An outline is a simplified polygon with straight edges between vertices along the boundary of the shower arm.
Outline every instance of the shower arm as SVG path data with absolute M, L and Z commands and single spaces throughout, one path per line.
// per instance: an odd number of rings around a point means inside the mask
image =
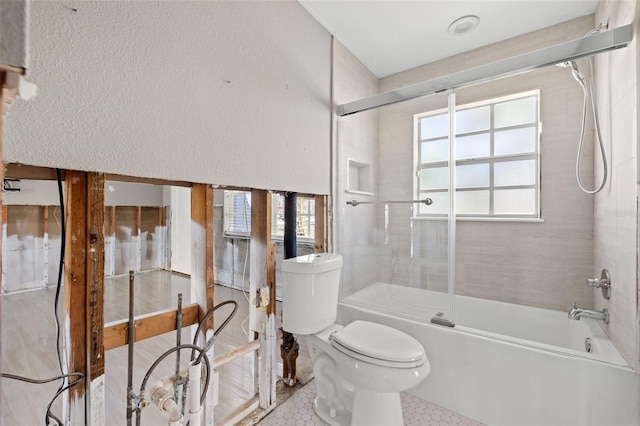
M 354 200 L 348 201 L 345 203 L 354 207 L 355 207 L 361 204 L 414 204 L 419 203 L 427 205 L 427 206 L 433 204 L 433 200 L 430 198 L 426 198 L 422 200 L 413 200 L 391 201 L 360 201 Z

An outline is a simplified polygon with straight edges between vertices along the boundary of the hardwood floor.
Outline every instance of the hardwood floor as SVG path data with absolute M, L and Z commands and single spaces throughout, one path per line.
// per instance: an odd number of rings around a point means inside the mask
M 37 378 L 51 377 L 58 374 L 56 357 L 54 311 L 55 288 L 0 296 L 2 320 L 0 324 L 2 347 L 0 362 L 0 371 Z M 0 425 L 43 425 L 46 407 L 58 387 L 58 382 L 45 385 L 34 385 L 1 378 L 0 383 Z M 183 306 L 191 303 L 189 278 L 163 271 L 136 274 L 135 314 L 139 315 L 177 306 L 177 294 L 183 293 Z M 220 380 L 219 404 L 215 408 L 215 417 L 219 420 L 253 395 L 253 364 L 251 354 L 218 368 Z M 106 404 L 106 425 L 126 425 L 127 346 L 107 351 L 105 358 Z M 248 302 L 243 292 L 216 285 L 214 292 L 215 303 L 231 299 L 238 301 L 238 313 L 219 336 L 214 349 L 216 354 L 221 354 L 247 342 L 247 331 Z M 135 343 L 135 349 L 133 382 L 134 392 L 138 392 L 145 373 L 157 357 L 176 344 L 176 334 L 174 332 Z M 128 318 L 128 276 L 105 279 L 105 322 Z M 147 391 L 155 380 L 173 373 L 175 369 L 175 355 L 169 355 L 155 370 L 147 386 Z M 166 418 L 154 407 L 148 407 L 142 411 L 142 425 L 166 424 Z M 219 326 L 231 309 L 227 305 L 216 312 L 215 327 Z M 191 327 L 182 330 L 182 343 L 191 343 Z M 189 351 L 182 351 L 182 368 L 186 368 Z M 54 414 L 61 415 L 61 404 L 58 400 L 54 407 Z M 308 353 L 302 347 L 299 361 L 308 357 Z

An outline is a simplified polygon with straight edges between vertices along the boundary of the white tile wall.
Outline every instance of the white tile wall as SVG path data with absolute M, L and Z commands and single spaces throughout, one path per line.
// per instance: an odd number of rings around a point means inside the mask
M 610 324 L 603 327 L 626 361 L 638 371 L 638 348 L 640 340 L 638 322 L 638 210 L 637 205 L 638 185 L 637 141 L 639 83 L 637 62 L 640 54 L 635 38 L 629 47 L 598 56 L 595 62 L 597 79 L 596 90 L 604 139 L 610 152 L 611 184 L 595 197 L 595 239 L 594 274 L 599 276 L 601 268 L 609 268 L 613 282 L 611 300 L 604 300 L 599 290 L 594 293 L 595 304 L 598 309 L 609 308 L 611 319 Z M 608 0 L 600 2 L 596 15 L 596 22 L 608 22 L 611 28 L 631 23 L 640 13 L 636 2 L 624 0 Z

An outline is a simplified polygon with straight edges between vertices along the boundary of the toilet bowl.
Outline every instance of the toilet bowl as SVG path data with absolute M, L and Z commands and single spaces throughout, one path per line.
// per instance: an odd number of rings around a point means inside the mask
M 418 341 L 405 333 L 387 326 L 365 321 L 355 321 L 344 326 L 335 324 L 342 259 L 341 255 L 325 253 L 297 257 L 285 260 L 282 267 L 283 287 L 283 328 L 289 332 L 301 335 L 308 347 L 313 361 L 317 390 L 314 409 L 320 418 L 332 425 L 403 425 L 403 419 L 399 392 L 405 391 L 419 384 L 429 374 L 430 366 L 423 347 Z

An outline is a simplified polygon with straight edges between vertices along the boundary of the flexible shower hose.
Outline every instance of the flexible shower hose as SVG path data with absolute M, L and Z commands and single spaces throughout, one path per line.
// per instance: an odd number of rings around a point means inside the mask
M 608 168 L 606 155 L 603 141 L 601 135 L 596 103 L 593 94 L 593 67 L 591 58 L 586 58 L 588 64 L 589 70 L 588 85 L 587 82 L 581 85 L 583 89 L 583 109 L 580 139 L 576 161 L 576 176 L 577 182 L 581 190 L 588 194 L 594 194 L 600 192 L 604 187 L 607 181 L 608 173 Z M 585 187 L 582 182 L 580 170 L 581 161 L 587 117 L 588 98 L 591 99 L 592 110 L 594 119 L 594 125 L 602 158 L 603 168 L 603 177 L 601 183 L 596 189 L 590 190 Z

